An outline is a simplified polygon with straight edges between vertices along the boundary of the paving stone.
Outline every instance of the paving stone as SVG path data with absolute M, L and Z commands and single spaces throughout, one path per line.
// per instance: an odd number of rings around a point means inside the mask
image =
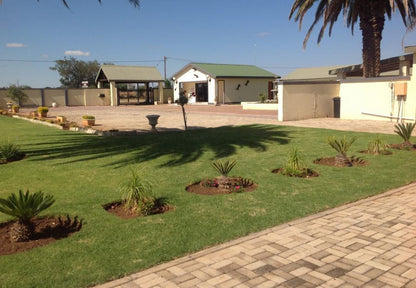
M 264 231 L 199 252 L 192 257 L 188 256 L 132 275 L 122 280 L 118 280 L 99 286 L 100 288 L 175 287 L 225 288 L 270 287 L 416 287 L 416 214 L 414 210 L 416 206 L 416 183 L 402 189 L 337 208 L 318 215 L 305 218 Z

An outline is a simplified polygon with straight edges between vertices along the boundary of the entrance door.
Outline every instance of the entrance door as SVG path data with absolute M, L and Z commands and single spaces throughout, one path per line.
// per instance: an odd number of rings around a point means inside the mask
M 224 104 L 225 90 L 225 81 L 223 80 L 219 80 L 218 83 L 218 90 L 217 97 L 219 97 L 215 100 L 217 100 L 217 103 L 221 103 Z
M 208 83 L 197 83 L 195 84 L 196 98 L 196 102 L 208 102 Z

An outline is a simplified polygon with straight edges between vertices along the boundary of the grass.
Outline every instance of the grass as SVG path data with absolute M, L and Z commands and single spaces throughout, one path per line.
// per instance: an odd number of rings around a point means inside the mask
M 118 278 L 207 247 L 307 215 L 398 187 L 415 180 L 416 154 L 410 151 L 396 151 L 390 156 L 360 155 L 371 163 L 366 167 L 337 168 L 316 165 L 311 162 L 318 157 L 336 156 L 326 142 L 327 137 L 357 136 L 358 140 L 351 146 L 350 153 L 359 156 L 357 151 L 364 150 L 375 134 L 263 125 L 218 128 L 195 131 L 149 134 L 136 137 L 115 137 L 109 138 L 64 131 L 7 117 L 0 117 L 1 140 L 9 139 L 20 146 L 27 156 L 24 160 L 0 165 L 0 197 L 4 198 L 20 189 L 38 191 L 53 195 L 57 202 L 44 213 L 77 216 L 85 220 L 82 230 L 71 237 L 57 241 L 53 244 L 15 255 L 0 256 L 0 287 L 85 287 Z M 127 220 L 120 219 L 108 213 L 102 208 L 103 204 L 120 199 L 119 186 L 131 177 L 131 169 L 140 166 L 149 175 L 155 197 L 165 196 L 176 209 L 167 213 Z M 207 177 L 217 176 L 210 163 L 220 158 L 237 160 L 238 164 L 232 171 L 233 175 L 253 179 L 259 186 L 255 192 L 210 196 L 190 194 L 185 191 L 186 185 Z M 306 165 L 321 174 L 318 178 L 303 179 L 274 174 L 270 171 L 283 166 L 292 146 L 301 147 Z M 398 143 L 401 139 L 396 135 L 380 135 L 386 143 Z M 8 216 L 0 214 L 0 223 L 9 220 Z

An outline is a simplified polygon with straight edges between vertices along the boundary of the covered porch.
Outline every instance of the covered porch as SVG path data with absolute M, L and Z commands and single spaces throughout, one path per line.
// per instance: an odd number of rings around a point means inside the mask
M 109 85 L 110 93 L 110 106 L 116 106 L 120 105 L 122 101 L 127 99 L 127 103 L 123 104 L 154 104 L 153 84 L 157 82 L 159 87 L 163 87 L 163 83 L 164 79 L 157 69 L 156 67 L 140 66 L 102 65 L 97 75 L 96 79 L 97 87 L 102 88 Z M 158 89 L 158 99 L 163 100 L 163 89 Z M 120 85 L 122 85 L 127 89 L 119 89 Z M 133 102 L 129 102 L 131 98 Z

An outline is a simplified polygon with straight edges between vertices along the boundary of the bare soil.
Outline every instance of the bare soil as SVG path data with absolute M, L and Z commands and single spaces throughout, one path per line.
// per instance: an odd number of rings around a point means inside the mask
M 23 252 L 38 247 L 50 244 L 60 239 L 68 237 L 77 232 L 82 228 L 82 219 L 81 221 L 76 218 L 72 219 L 65 217 L 45 217 L 41 218 L 36 218 L 32 220 L 35 225 L 35 231 L 32 238 L 26 242 L 13 242 L 11 241 L 9 232 L 11 227 L 17 221 L 11 221 L 3 223 L 0 223 L 0 256 Z

